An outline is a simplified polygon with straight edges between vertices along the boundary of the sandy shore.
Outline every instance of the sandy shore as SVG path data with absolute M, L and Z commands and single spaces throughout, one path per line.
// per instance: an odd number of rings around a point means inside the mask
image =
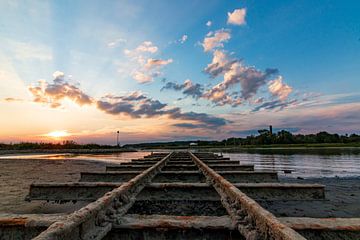
M 80 178 L 80 172 L 89 171 L 105 171 L 105 166 L 110 164 L 107 162 L 72 159 L 67 160 L 63 159 L 53 159 L 49 160 L 45 159 L 39 159 L 35 160 L 31 159 L 0 159 L 0 213 L 47 213 L 70 212 L 84 205 L 86 203 L 68 204 L 53 204 L 40 201 L 26 202 L 24 200 L 29 191 L 29 185 L 34 182 L 77 182 Z M 119 161 L 131 161 L 129 159 L 141 157 L 147 153 L 134 153 L 122 153 Z
M 5 213 L 50 213 L 71 212 L 86 204 L 81 202 L 76 204 L 69 203 L 60 205 L 48 203 L 41 201 L 34 201 L 29 203 L 24 200 L 29 190 L 29 185 L 33 182 L 75 182 L 79 180 L 81 171 L 105 171 L 105 166 L 110 163 L 97 161 L 75 160 L 50 160 L 12 159 L 10 160 L 0 159 L 0 212 Z M 360 217 L 360 177 L 354 177 L 352 178 L 317 178 L 309 179 L 281 178 L 281 182 L 318 183 L 326 185 L 326 200 L 318 201 L 272 201 L 262 202 L 260 204 L 278 216 L 288 216 L 329 217 Z M 131 159 L 131 155 L 127 156 Z
M 330 218 L 337 217 L 360 217 L 360 177 L 339 178 L 335 177 L 333 178 L 311 178 L 307 179 L 287 178 L 282 178 L 281 182 L 304 183 L 316 183 L 325 185 L 325 200 L 315 201 L 269 201 L 261 203 L 262 206 L 269 210 L 277 216 L 292 217 L 315 217 L 322 218 L 326 217 Z

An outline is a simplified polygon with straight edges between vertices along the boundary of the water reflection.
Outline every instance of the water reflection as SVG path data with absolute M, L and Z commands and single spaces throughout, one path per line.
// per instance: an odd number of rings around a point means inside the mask
M 260 153 L 252 153 L 246 152 L 238 153 L 223 153 L 224 157 L 229 157 L 234 160 L 239 160 L 243 164 L 254 164 L 256 170 L 263 170 L 278 171 L 280 175 L 283 175 L 289 177 L 333 177 L 337 176 L 341 177 L 360 176 L 360 154 L 355 154 L 352 152 L 347 151 L 343 152 L 339 151 L 335 154 L 329 154 L 334 151 L 321 151 L 327 154 L 315 154 L 315 151 L 306 154 L 304 151 L 299 153 L 293 151 L 289 155 L 289 151 L 281 152 L 281 155 L 278 149 L 275 152 L 271 151 L 260 151 Z M 283 170 L 291 170 L 291 174 L 285 174 Z
M 238 152 L 222 152 L 225 157 L 229 157 L 233 160 L 239 160 L 243 164 L 254 164 L 256 170 L 262 170 L 277 171 L 280 175 L 290 177 L 332 177 L 337 176 L 341 177 L 360 176 L 360 148 L 347 148 L 343 149 L 335 148 L 328 148 L 326 149 L 249 149 Z M 86 160 L 108 162 L 114 163 L 125 162 L 148 155 L 151 151 L 145 151 L 143 152 L 138 152 L 107 154 L 40 154 L 34 155 L 0 156 L 0 161 L 5 158 L 8 159 L 40 159 L 63 160 L 67 159 L 74 160 Z M 284 173 L 284 170 L 290 170 L 292 173 Z
M 146 155 L 150 154 L 150 152 L 121 152 L 123 153 L 101 154 L 28 154 L 16 155 L 4 156 L 0 156 L 0 162 L 2 158 L 3 159 L 27 159 L 32 160 L 30 159 L 63 160 L 80 160 L 99 161 L 112 163 L 125 162 L 131 161 L 131 159 L 136 159 L 141 158 Z

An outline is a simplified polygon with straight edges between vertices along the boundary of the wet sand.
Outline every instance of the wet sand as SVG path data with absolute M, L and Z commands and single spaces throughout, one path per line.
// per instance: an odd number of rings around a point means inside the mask
M 71 160 L 56 159 L 51 160 L 13 159 L 10 160 L 0 159 L 0 213 L 58 213 L 71 212 L 88 203 L 83 202 L 62 204 L 57 204 L 47 203 L 43 201 L 34 201 L 29 203 L 24 200 L 29 190 L 29 185 L 33 182 L 77 182 L 80 177 L 80 172 L 85 171 L 104 171 L 109 162 L 78 160 L 73 159 Z M 344 178 L 312 178 L 308 179 L 286 178 L 281 177 L 281 182 L 318 183 L 326 185 L 326 200 L 316 201 L 274 201 L 260 202 L 261 205 L 272 212 L 277 216 L 318 217 L 360 217 L 360 177 Z
M 50 213 L 71 212 L 86 204 L 79 202 L 75 204 L 70 203 L 64 204 L 54 204 L 43 201 L 38 201 L 26 202 L 25 198 L 29 191 L 30 184 L 34 182 L 77 182 L 80 178 L 80 172 L 89 171 L 105 171 L 105 166 L 115 162 L 131 161 L 129 159 L 141 157 L 147 153 L 124 153 L 119 156 L 119 160 L 110 159 L 107 161 L 83 160 L 75 159 L 67 159 L 55 158 L 50 160 L 44 159 L 0 159 L 0 213 Z
M 261 205 L 272 212 L 275 215 L 281 217 L 305 217 L 325 218 L 344 217 L 349 218 L 351 217 L 360 218 L 360 177 L 352 177 L 342 178 L 332 177 L 330 178 L 311 178 L 307 179 L 289 178 L 281 178 L 281 182 L 302 183 L 316 183 L 325 185 L 325 200 L 309 201 L 272 201 L 262 202 Z

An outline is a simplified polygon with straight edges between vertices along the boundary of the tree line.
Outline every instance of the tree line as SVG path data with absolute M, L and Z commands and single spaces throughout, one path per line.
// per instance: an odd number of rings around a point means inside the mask
M 360 135 L 354 134 L 346 135 L 332 134 L 324 131 L 314 134 L 293 134 L 287 130 L 282 130 L 276 133 L 272 133 L 266 129 L 258 130 L 258 135 L 251 135 L 244 138 L 236 138 L 234 137 L 225 139 L 221 141 L 208 141 L 204 140 L 190 141 L 155 142 L 151 143 L 128 144 L 123 146 L 125 148 L 129 147 L 136 148 L 180 148 L 189 147 L 189 143 L 197 143 L 197 146 L 202 147 L 212 147 L 235 146 L 267 145 L 286 144 L 308 144 L 337 143 L 341 144 L 356 143 L 360 143 Z M 89 144 L 79 144 L 72 140 L 68 141 L 64 141 L 60 143 L 47 143 L 43 142 L 37 143 L 30 142 L 12 143 L 8 144 L 0 143 L 0 150 L 21 150 L 44 149 L 106 149 L 119 148 L 115 145 L 102 145 L 93 143 Z
M 360 143 L 360 135 L 354 134 L 346 135 L 332 134 L 324 131 L 314 134 L 292 134 L 290 131 L 282 130 L 276 133 L 272 133 L 266 129 L 262 129 L 258 131 L 259 135 L 256 136 L 254 135 L 247 136 L 246 138 L 229 138 L 222 141 L 223 145 L 259 145 L 282 144 L 305 144 L 328 143 Z

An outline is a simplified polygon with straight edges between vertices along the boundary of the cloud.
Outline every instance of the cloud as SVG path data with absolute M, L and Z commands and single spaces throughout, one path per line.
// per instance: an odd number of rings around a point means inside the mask
M 237 61 L 236 63 L 232 64 L 230 70 L 224 74 L 224 83 L 227 87 L 227 88 L 235 84 L 240 83 L 241 87 L 241 96 L 246 100 L 250 98 L 255 95 L 260 87 L 263 86 L 270 77 L 278 73 L 278 69 L 266 69 L 264 72 L 252 67 L 245 66 Z
M 119 39 L 115 39 L 114 41 L 108 43 L 107 46 L 110 48 L 114 48 L 118 46 L 119 44 L 127 42 L 126 41 L 126 39 L 121 38 L 117 38 Z
M 218 106 L 222 106 L 227 104 L 234 107 L 240 105 L 243 101 L 237 96 L 231 96 L 227 95 L 225 86 L 223 88 L 223 84 L 219 84 L 210 89 L 211 90 L 204 91 L 204 86 L 197 83 L 193 84 L 191 80 L 187 79 L 183 84 L 179 84 L 174 82 L 167 82 L 161 90 L 168 89 L 177 91 L 181 91 L 186 96 L 190 96 L 196 99 L 203 98 L 210 100 Z
M 54 80 L 61 81 L 63 81 L 65 76 L 65 74 L 63 72 L 59 71 L 55 71 L 53 74 Z
M 243 101 L 240 97 L 236 95 L 234 96 L 230 96 L 226 91 L 228 87 L 223 83 L 219 83 L 210 89 L 205 92 L 204 91 L 203 97 L 211 101 L 217 106 L 232 105 L 230 106 L 235 107 L 241 105 Z
M 153 75 L 150 75 L 143 72 L 138 71 L 134 71 L 131 76 L 135 80 L 139 83 L 143 84 L 144 83 L 152 82 L 153 80 Z
M 169 44 L 183 44 L 187 41 L 188 37 L 188 36 L 189 35 L 185 34 L 180 37 L 180 38 L 169 42 Z
M 181 45 L 182 44 L 186 42 L 188 38 L 188 34 L 187 36 L 186 34 L 182 36 L 180 40 Z
M 180 123 L 178 124 L 173 124 L 173 126 L 181 128 L 194 129 L 199 128 L 203 128 L 203 125 L 188 123 Z
M 254 104 L 259 104 L 263 103 L 265 99 L 263 98 L 265 97 L 260 97 L 254 100 Z
M 215 48 L 223 47 L 223 43 L 226 42 L 231 38 L 230 31 L 226 29 L 220 29 L 222 30 L 218 30 L 215 32 L 209 32 L 205 38 L 202 44 L 203 47 L 205 52 L 207 52 L 214 49 Z
M 248 100 L 257 93 L 258 89 L 268 81 L 271 76 L 278 73 L 278 69 L 266 69 L 264 72 L 259 70 L 254 67 L 244 65 L 242 61 L 238 59 L 233 59 L 225 52 L 221 50 L 215 50 L 213 53 L 213 57 L 212 62 L 203 70 L 213 78 L 223 75 L 223 81 L 204 93 L 204 96 L 215 103 L 220 105 L 229 104 L 236 106 L 242 102 L 239 98 L 236 101 L 228 95 L 226 91 L 231 87 L 239 83 L 241 87 L 241 98 Z
M 151 58 L 147 59 L 146 64 L 143 66 L 148 69 L 153 69 L 159 67 L 165 66 L 173 62 L 173 59 L 164 60 L 160 59 L 156 59 Z
M 209 115 L 210 114 L 203 113 L 187 112 L 181 113 L 179 109 L 175 107 L 175 109 L 179 111 L 176 111 L 170 115 L 173 119 L 179 119 L 186 120 L 195 121 L 199 122 L 203 129 L 204 128 L 215 128 L 220 127 L 225 125 L 230 122 L 228 121 L 223 118 L 221 118 Z
M 204 72 L 208 74 L 213 78 L 214 78 L 227 71 L 231 68 L 231 65 L 237 61 L 239 60 L 230 60 L 228 56 L 224 51 L 220 50 L 215 50 L 213 53 L 213 58 L 211 63 L 207 65 L 207 66 L 204 70 Z
M 81 106 L 88 104 L 92 104 L 93 102 L 92 98 L 83 92 L 78 88 L 74 85 L 67 82 L 63 79 L 64 75 L 61 71 L 57 71 L 53 73 L 54 78 L 53 83 L 49 84 L 43 80 L 39 80 L 37 85 L 33 86 L 29 86 L 28 89 L 33 96 L 33 101 L 39 103 L 49 104 L 52 108 L 56 108 L 61 106 L 61 101 L 67 98 L 73 101 Z
M 180 120 L 189 121 L 193 124 L 199 124 L 208 128 L 216 128 L 226 125 L 228 121 L 224 119 L 203 113 L 189 112 L 182 112 L 180 108 L 176 107 L 171 107 L 166 104 L 154 99 L 148 97 L 139 91 L 132 92 L 125 95 L 119 96 L 108 94 L 99 99 L 92 98 L 76 86 L 71 84 L 62 78 L 64 75 L 62 72 L 58 71 L 53 74 L 55 78 L 52 83 L 48 83 L 44 80 L 39 80 L 37 85 L 33 86 L 29 86 L 29 90 L 33 97 L 33 101 L 37 103 L 49 104 L 53 108 L 61 107 L 63 99 L 69 99 L 77 104 L 81 106 L 86 105 L 94 105 L 100 110 L 108 114 L 115 115 L 124 115 L 133 118 L 150 118 L 162 116 L 166 116 L 170 119 L 178 121 Z M 190 89 L 193 84 L 185 81 L 186 89 Z M 61 77 L 61 82 L 59 79 Z
M 228 123 L 225 119 L 212 116 L 204 113 L 186 112 L 182 112 L 180 108 L 174 107 L 170 107 L 166 104 L 160 102 L 160 101 L 149 98 L 139 92 L 135 92 L 130 94 L 131 95 L 114 97 L 114 96 L 104 98 L 96 102 L 97 108 L 109 114 L 116 115 L 124 114 L 125 115 L 134 118 L 149 118 L 166 115 L 171 119 L 176 120 L 185 120 L 195 122 L 200 125 L 204 128 L 215 127 L 220 127 L 225 125 Z
M 269 91 L 273 96 L 277 96 L 280 100 L 284 101 L 292 91 L 291 87 L 282 82 L 282 76 L 277 76 L 276 80 L 270 81 L 273 76 L 278 74 L 278 70 L 269 68 L 264 71 L 259 70 L 252 66 L 247 66 L 239 59 L 230 57 L 224 50 L 217 49 L 212 52 L 213 56 L 212 62 L 204 69 L 205 73 L 209 74 L 212 79 L 220 76 L 224 77 L 222 81 L 209 89 L 205 89 L 202 85 L 198 84 L 194 85 L 189 79 L 183 84 L 179 84 L 172 82 L 167 82 L 165 86 L 161 89 L 171 89 L 177 91 L 181 91 L 184 95 L 192 97 L 196 99 L 203 98 L 209 100 L 217 106 L 229 105 L 233 107 L 237 107 L 247 101 L 251 104 L 259 104 L 265 101 L 264 97 L 259 97 L 253 101 L 252 98 L 258 93 L 259 89 L 269 83 Z M 237 85 L 240 85 L 241 89 L 238 93 L 238 91 L 230 93 L 229 91 Z M 260 108 L 271 108 L 268 102 Z M 281 107 L 282 105 L 274 102 L 275 106 Z
M 125 49 L 124 52 L 125 55 L 140 63 L 143 63 L 146 56 L 154 54 L 157 52 L 158 52 L 158 47 L 154 45 L 151 41 L 145 41 L 142 43 L 134 49 L 133 50 Z
M 212 21 L 207 21 L 206 26 L 210 27 L 211 25 L 212 27 Z
M 269 84 L 268 88 L 270 93 L 274 96 L 278 97 L 281 101 L 285 101 L 288 97 L 289 95 L 292 91 L 292 87 L 284 83 L 283 82 L 282 76 L 278 76 L 278 78 L 269 82 Z
M 190 79 L 186 79 L 183 84 L 179 84 L 172 82 L 167 82 L 166 84 L 161 90 L 167 89 L 171 89 L 177 91 L 182 91 L 183 94 L 187 96 L 190 96 L 196 99 L 200 98 L 203 94 L 203 87 L 201 84 L 195 83 L 194 85 Z
M 182 91 L 183 94 L 197 99 L 202 98 L 209 100 L 217 106 L 229 105 L 233 107 L 241 105 L 245 100 L 249 100 L 257 94 L 258 90 L 268 82 L 272 76 L 278 73 L 278 69 L 267 69 L 264 71 L 259 70 L 254 67 L 244 65 L 244 64 L 241 60 L 234 58 L 230 58 L 225 51 L 217 49 L 218 50 L 213 51 L 213 57 L 212 61 L 204 70 L 205 73 L 209 74 L 211 78 L 215 78 L 219 76 L 223 76 L 223 81 L 208 89 L 204 90 L 203 86 L 199 84 L 193 84 L 189 79 L 183 84 L 179 84 L 172 82 L 167 82 L 165 86 L 161 89 L 171 89 L 177 91 Z M 283 83 L 281 92 L 277 90 L 276 94 L 281 94 L 282 99 L 288 92 L 289 86 L 284 84 Z M 229 90 L 237 84 L 241 86 L 240 92 L 234 92 L 230 94 Z M 275 82 L 278 84 L 280 77 Z
M 152 82 L 155 77 L 162 75 L 162 68 L 167 65 L 173 62 L 173 59 L 164 60 L 156 58 L 149 57 L 154 54 L 158 51 L 158 47 L 154 45 L 149 41 L 145 41 L 136 48 L 132 50 L 125 49 L 124 52 L 127 56 L 131 57 L 134 62 L 135 60 L 137 67 L 131 71 L 131 77 L 138 82 L 142 84 Z
M 151 117 L 158 116 L 164 114 L 161 110 L 167 105 L 161 103 L 157 100 L 153 100 L 148 98 L 139 92 L 135 92 L 128 95 L 109 98 L 104 98 L 96 102 L 98 108 L 106 113 L 114 115 L 123 114 L 127 115 L 133 118 L 147 117 Z
M 277 110 L 281 110 L 288 107 L 295 106 L 299 104 L 299 100 L 295 99 L 288 101 L 285 102 L 281 100 L 276 100 L 263 103 L 260 105 L 254 108 L 251 112 L 257 112 L 261 110 L 271 110 L 275 109 Z
M 232 12 L 228 12 L 228 18 L 227 23 L 229 24 L 238 25 L 242 25 L 246 24 L 245 18 L 246 14 L 246 9 L 244 8 L 240 9 L 236 9 L 231 13 Z
M 139 45 L 134 51 L 139 53 L 140 52 L 156 53 L 158 51 L 158 47 L 154 45 L 151 41 L 145 41 Z

